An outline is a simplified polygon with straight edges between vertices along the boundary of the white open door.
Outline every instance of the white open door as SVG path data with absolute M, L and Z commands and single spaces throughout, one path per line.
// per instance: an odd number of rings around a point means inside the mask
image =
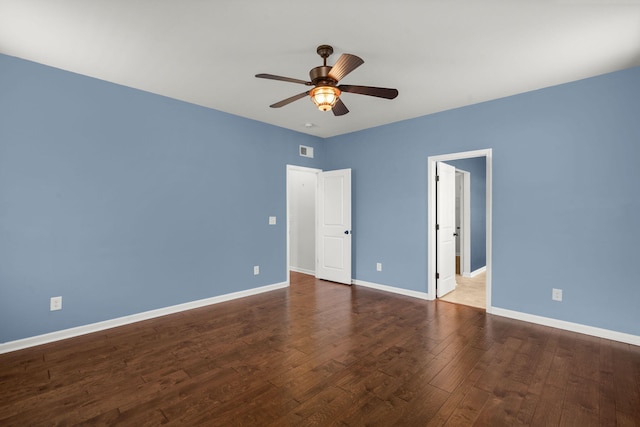
M 318 222 L 317 233 L 317 253 L 316 278 L 347 284 L 351 284 L 351 169 L 344 169 L 334 171 L 322 172 L 318 174 L 318 207 L 317 218 Z
M 436 186 L 437 206 L 436 218 L 437 250 L 437 280 L 436 285 L 437 293 L 437 297 L 441 297 L 454 290 L 456 286 L 455 275 L 455 256 L 456 252 L 455 241 L 455 168 L 442 162 L 437 162 L 437 182 Z

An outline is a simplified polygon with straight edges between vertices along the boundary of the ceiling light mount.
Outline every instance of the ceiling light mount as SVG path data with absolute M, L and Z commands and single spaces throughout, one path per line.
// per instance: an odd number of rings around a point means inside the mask
M 328 45 L 320 45 L 317 49 L 317 53 L 322 57 L 324 62 L 324 66 L 326 66 L 327 62 L 327 58 L 332 54 L 333 54 L 333 50 L 332 46 Z

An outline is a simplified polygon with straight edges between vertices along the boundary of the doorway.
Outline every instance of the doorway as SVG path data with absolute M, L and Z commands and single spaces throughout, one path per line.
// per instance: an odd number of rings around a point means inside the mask
M 318 169 L 297 166 L 287 165 L 287 266 L 287 278 L 290 271 L 292 271 L 315 276 L 316 262 L 316 231 L 317 175 L 322 170 Z
M 428 298 L 432 300 L 436 299 L 437 292 L 436 261 L 437 246 L 436 237 L 436 163 L 449 161 L 484 157 L 486 164 L 486 240 L 486 268 L 484 273 L 486 285 L 485 294 L 485 310 L 490 313 L 492 309 L 491 302 L 492 252 L 492 235 L 491 231 L 492 223 L 492 149 L 486 149 L 484 150 L 471 151 L 428 157 L 428 258 L 427 262 L 428 268 L 428 282 L 427 287 Z
M 288 278 L 291 271 L 315 276 L 315 278 L 351 285 L 352 258 L 351 213 L 351 169 L 324 171 L 317 169 L 287 165 L 286 193 L 287 255 L 286 271 Z

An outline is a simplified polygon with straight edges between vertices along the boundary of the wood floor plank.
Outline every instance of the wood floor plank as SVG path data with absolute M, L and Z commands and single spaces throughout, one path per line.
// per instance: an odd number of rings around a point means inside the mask
M 482 376 L 478 381 L 478 387 L 483 389 L 492 393 L 496 386 L 501 383 L 513 367 L 514 366 L 510 364 L 516 355 L 518 350 L 522 344 L 522 340 L 516 338 L 508 337 L 500 346 L 499 350 L 496 354 L 490 365 L 485 371 Z
M 444 425 L 451 426 L 472 425 L 476 420 L 480 414 L 480 413 L 491 397 L 490 393 L 484 390 L 473 387 L 464 397 L 448 419 Z
M 631 353 L 637 357 L 637 348 L 632 350 L 629 345 L 620 343 L 611 343 L 613 358 L 613 367 L 616 410 L 621 413 L 627 415 L 633 419 L 640 418 L 640 364 L 636 357 L 631 358 L 627 356 Z
M 573 374 L 571 374 L 569 378 L 568 386 L 566 390 L 564 399 L 565 405 L 573 405 L 580 408 L 583 411 L 587 411 L 591 413 L 595 416 L 600 413 L 600 384 L 598 380 L 586 378 Z
M 307 275 L 291 273 L 291 287 L 27 349 L 0 355 L 0 426 L 83 425 L 250 425 L 359 426 L 526 425 L 537 426 L 590 425 L 613 426 L 640 425 L 640 348 L 616 342 L 486 314 L 479 309 L 437 301 L 425 301 L 366 288 L 324 282 Z
M 302 403 L 292 411 L 275 421 L 272 425 L 276 426 L 289 425 L 320 426 L 330 425 L 341 418 L 342 414 L 346 412 L 353 404 L 354 400 L 352 395 L 337 387 L 329 386 L 318 393 L 315 397 Z
M 520 382 L 506 377 L 505 380 L 496 385 L 490 399 L 480 412 L 476 421 L 477 425 L 496 426 L 512 426 L 517 424 L 517 416 L 519 412 L 526 395 L 527 386 Z
M 450 393 L 454 391 L 464 380 L 470 373 L 481 358 L 483 353 L 482 350 L 472 347 L 467 347 L 456 355 L 430 382 L 430 384 L 443 390 Z
M 547 384 L 544 387 L 542 392 L 531 423 L 532 426 L 538 426 L 542 427 L 559 425 L 562 414 L 562 410 L 564 403 L 565 388 L 562 388 Z
M 534 393 L 528 392 L 524 397 L 521 403 L 520 408 L 518 412 L 515 417 L 515 425 L 527 426 L 532 424 L 535 411 L 540 401 L 540 396 Z
M 398 414 L 391 414 L 388 418 L 389 421 L 393 420 L 393 423 L 387 423 L 387 419 L 381 419 L 382 422 L 377 425 L 425 425 L 433 418 L 450 396 L 451 395 L 436 387 L 427 384 L 422 387 L 419 395 L 414 396 L 403 408 L 402 414 L 396 421 L 395 418 Z

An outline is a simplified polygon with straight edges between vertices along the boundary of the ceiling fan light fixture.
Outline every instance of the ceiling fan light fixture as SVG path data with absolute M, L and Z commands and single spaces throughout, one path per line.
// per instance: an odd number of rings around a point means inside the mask
M 320 86 L 313 88 L 310 92 L 310 96 L 315 105 L 322 111 L 327 111 L 331 110 L 338 100 L 341 92 L 338 88 L 331 86 Z
M 365 62 L 356 55 L 343 53 L 332 67 L 327 65 L 327 57 L 333 53 L 333 48 L 328 45 L 320 45 L 316 51 L 323 59 L 323 65 L 312 68 L 309 72 L 309 81 L 263 73 L 258 74 L 254 77 L 300 84 L 313 88 L 270 105 L 269 108 L 280 108 L 300 99 L 309 96 L 315 105 L 322 111 L 332 110 L 334 116 L 342 116 L 350 112 L 340 97 L 342 92 L 364 95 L 388 99 L 393 99 L 397 97 L 399 92 L 395 89 L 378 87 L 338 84 L 343 78 Z

